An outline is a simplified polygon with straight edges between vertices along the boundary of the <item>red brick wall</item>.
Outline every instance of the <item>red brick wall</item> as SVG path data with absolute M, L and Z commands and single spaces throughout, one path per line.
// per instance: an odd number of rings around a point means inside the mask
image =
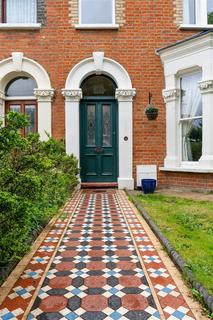
M 164 77 L 160 59 L 155 53 L 156 48 L 162 47 L 191 35 L 191 31 L 179 31 L 174 23 L 174 9 L 172 0 L 126 0 L 125 18 L 127 23 L 118 30 L 75 30 L 69 22 L 69 15 L 68 0 L 46 0 L 46 7 L 47 17 L 46 26 L 39 31 L 0 31 L 0 59 L 8 58 L 12 51 L 22 51 L 26 56 L 39 62 L 48 72 L 52 83 L 52 87 L 56 89 L 56 95 L 53 102 L 53 135 L 57 138 L 64 137 L 64 100 L 61 94 L 61 90 L 64 86 L 68 74 L 74 65 L 83 59 L 91 56 L 93 51 L 104 51 L 106 56 L 115 60 L 122 64 L 127 70 L 137 91 L 134 101 L 134 175 L 136 164 L 156 164 L 162 167 L 165 154 L 165 132 L 166 128 L 165 119 L 165 109 L 161 92 L 164 87 Z M 159 173 L 160 185 L 185 185 L 192 187 L 213 188 L 213 175 L 169 173 Z M 153 102 L 161 110 L 157 121 L 148 121 L 143 113 L 148 101 L 148 91 L 153 93 Z

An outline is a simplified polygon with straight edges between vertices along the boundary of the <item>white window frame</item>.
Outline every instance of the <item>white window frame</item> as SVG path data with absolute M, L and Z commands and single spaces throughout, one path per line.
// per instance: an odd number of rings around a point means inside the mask
M 118 29 L 120 25 L 116 24 L 116 16 L 115 1 L 117 0 L 112 0 L 112 23 L 106 24 L 98 24 L 96 23 L 92 24 L 88 24 L 82 23 L 82 0 L 79 0 L 78 7 L 79 20 L 79 24 L 76 24 L 75 27 L 77 29 L 99 29 L 97 28 L 104 29 Z
M 183 159 L 182 132 L 182 123 L 184 123 L 184 121 L 191 120 L 202 119 L 202 123 L 203 121 L 203 112 L 201 116 L 196 116 L 192 117 L 184 118 L 181 117 L 181 91 L 180 93 L 179 102 L 178 117 L 177 122 L 178 120 L 178 127 L 179 135 L 178 133 L 179 145 L 179 157 L 180 166 L 184 168 L 185 167 L 197 167 L 199 163 L 199 159 L 198 161 L 184 161 L 181 159 Z M 202 73 L 202 70 L 191 70 L 193 71 L 183 72 L 178 78 L 177 76 L 177 80 L 179 85 L 179 89 L 181 89 L 181 78 L 185 75 L 195 74 L 198 73 Z M 197 85 L 197 90 L 200 90 L 198 86 Z M 202 146 L 203 144 L 203 136 L 202 138 Z
M 13 23 L 4 22 L 0 23 L 0 30 L 8 30 L 12 29 L 18 30 L 16 29 L 25 30 L 33 30 L 40 29 L 41 27 L 41 23 L 36 23 L 38 22 L 32 23 Z M 38 1 L 36 1 L 36 22 L 38 18 L 37 14 L 37 11 Z M 1 7 L 3 2 L 1 0 Z M 3 7 L 2 10 L 5 10 Z
M 213 24 L 208 24 L 207 17 L 208 13 L 207 6 L 207 0 L 195 0 L 195 24 L 185 23 L 184 18 L 184 12 L 183 15 L 183 22 L 180 26 L 180 29 L 213 29 Z M 184 11 L 184 1 L 186 0 L 183 0 L 183 13 Z

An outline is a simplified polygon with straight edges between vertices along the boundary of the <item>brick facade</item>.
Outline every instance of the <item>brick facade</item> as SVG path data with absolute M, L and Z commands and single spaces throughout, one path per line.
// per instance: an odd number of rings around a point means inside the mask
M 120 24 L 120 30 L 77 30 L 72 26 L 78 22 L 77 0 L 46 0 L 45 19 L 40 12 L 39 17 L 45 25 L 40 30 L 34 31 L 0 31 L 0 41 L 1 45 L 0 60 L 8 58 L 13 51 L 21 51 L 26 56 L 40 63 L 47 71 L 50 77 L 52 86 L 56 91 L 53 103 L 53 135 L 57 138 L 63 138 L 65 133 L 64 114 L 64 100 L 60 90 L 64 88 L 66 79 L 71 69 L 81 60 L 91 56 L 93 51 L 104 51 L 106 57 L 114 59 L 126 68 L 137 91 L 134 101 L 134 134 L 133 171 L 135 176 L 135 169 L 137 164 L 155 164 L 162 167 L 166 151 L 165 133 L 166 129 L 165 118 L 165 107 L 162 97 L 162 90 L 164 86 L 164 77 L 160 58 L 155 54 L 156 49 L 192 35 L 193 31 L 180 31 L 177 27 L 181 19 L 181 0 L 168 1 L 162 0 L 149 1 L 145 0 L 118 0 L 116 7 L 116 22 Z M 168 186 L 177 185 L 195 188 L 204 188 L 213 189 L 213 174 L 170 173 L 158 172 L 159 186 Z M 153 93 L 153 102 L 159 109 L 159 118 L 155 121 L 148 121 L 144 113 L 145 108 L 148 102 L 148 92 Z M 45 6 L 42 0 L 40 10 Z

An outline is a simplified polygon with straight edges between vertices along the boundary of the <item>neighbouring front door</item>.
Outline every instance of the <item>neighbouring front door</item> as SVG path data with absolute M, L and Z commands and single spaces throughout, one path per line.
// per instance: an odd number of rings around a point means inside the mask
M 80 158 L 81 178 L 82 182 L 117 182 L 117 161 L 118 163 L 117 154 L 117 104 L 115 100 L 98 100 L 82 100 L 80 110 L 80 121 L 81 153 Z

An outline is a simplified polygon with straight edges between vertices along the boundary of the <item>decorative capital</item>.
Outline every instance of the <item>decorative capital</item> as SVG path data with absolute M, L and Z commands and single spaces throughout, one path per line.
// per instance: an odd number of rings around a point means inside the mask
M 199 88 L 201 92 L 201 94 L 212 93 L 213 93 L 213 80 L 207 80 L 199 82 Z
M 165 103 L 177 100 L 180 96 L 180 91 L 182 90 L 178 89 L 164 89 L 162 93 L 164 100 Z
M 80 100 L 82 97 L 82 90 L 80 89 L 71 90 L 69 89 L 62 89 L 62 94 L 68 102 L 69 101 L 78 101 L 76 102 L 80 101 Z
M 115 95 L 116 99 L 126 101 L 132 101 L 134 96 L 136 95 L 136 89 L 132 88 L 134 89 L 116 89 L 116 93 Z
M 54 96 L 54 89 L 34 89 L 34 94 L 38 100 L 39 101 L 44 101 L 48 102 L 52 101 L 52 99 Z
M 1 101 L 1 100 L 5 100 L 5 96 L 4 92 L 0 90 L 0 103 Z

